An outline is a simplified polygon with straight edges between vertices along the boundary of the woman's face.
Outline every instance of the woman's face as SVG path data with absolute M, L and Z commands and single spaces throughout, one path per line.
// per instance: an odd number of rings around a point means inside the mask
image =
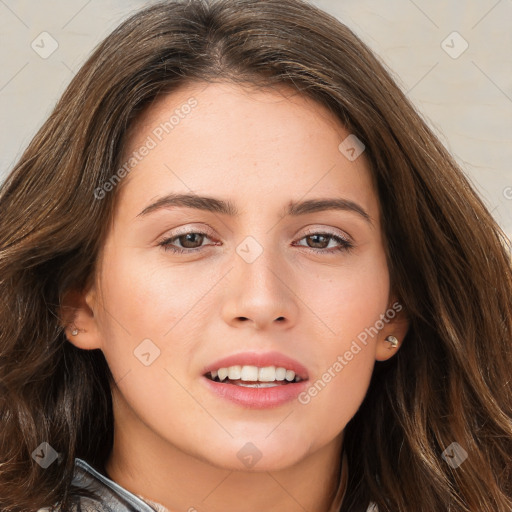
M 381 321 L 391 307 L 390 286 L 376 195 L 363 149 L 328 110 L 286 88 L 262 91 L 222 83 L 190 85 L 156 101 L 139 119 L 130 132 L 123 162 L 129 170 L 119 191 L 117 207 L 102 253 L 95 284 L 84 294 L 85 309 L 78 313 L 74 324 L 85 332 L 70 338 L 80 348 L 101 348 L 118 385 L 114 392 L 116 421 L 130 432 L 144 432 L 150 446 L 169 446 L 219 467 L 237 469 L 251 468 L 268 470 L 287 467 L 326 447 L 339 449 L 346 424 L 353 417 L 365 396 L 376 359 L 381 361 L 395 354 L 383 338 L 391 333 L 402 339 L 392 321 Z M 208 372 L 225 374 L 228 367 L 228 381 L 214 382 Z M 337 201 L 337 208 L 316 206 L 315 201 Z M 303 380 L 291 383 L 293 369 Z

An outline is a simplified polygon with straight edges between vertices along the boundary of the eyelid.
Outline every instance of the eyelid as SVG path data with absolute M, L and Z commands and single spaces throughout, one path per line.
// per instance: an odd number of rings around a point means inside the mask
M 347 233 L 338 229 L 334 228 L 326 228 L 316 226 L 318 227 L 307 228 L 307 231 L 302 234 L 300 238 L 302 238 L 311 234 L 322 234 L 333 235 L 338 236 L 348 242 L 353 242 L 352 237 Z
M 190 233 L 203 233 L 207 235 L 211 238 L 215 238 L 215 233 L 213 229 L 204 223 L 200 226 L 196 226 L 192 224 L 187 224 L 176 228 L 170 231 L 166 231 L 162 236 L 158 237 L 160 241 L 165 240 L 171 238 L 175 238 L 182 235 Z

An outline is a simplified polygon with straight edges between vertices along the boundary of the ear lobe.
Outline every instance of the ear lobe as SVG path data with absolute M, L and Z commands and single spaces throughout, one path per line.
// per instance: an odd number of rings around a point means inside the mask
M 66 338 L 75 346 L 84 350 L 101 349 L 102 346 L 98 328 L 97 319 L 94 313 L 96 306 L 94 287 L 88 290 L 84 291 L 80 291 L 76 289 L 71 289 L 65 292 L 62 298 L 59 313 L 61 324 L 65 329 Z
M 383 328 L 379 333 L 377 337 L 376 348 L 376 354 L 375 359 L 378 361 L 384 361 L 390 359 L 399 350 L 408 331 L 410 324 L 410 322 L 404 307 L 398 301 L 394 301 L 392 305 L 399 304 L 401 309 L 389 308 L 396 312 L 395 317 L 388 319 Z M 389 336 L 394 336 L 398 341 L 398 345 L 394 348 L 392 342 L 385 340 Z

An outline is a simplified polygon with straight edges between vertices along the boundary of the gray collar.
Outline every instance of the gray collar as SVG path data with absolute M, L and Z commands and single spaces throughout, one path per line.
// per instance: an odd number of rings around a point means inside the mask
M 94 492 L 98 499 L 92 499 L 84 497 L 80 497 L 80 510 L 89 510 L 89 506 L 94 510 L 109 512 L 156 512 L 149 505 L 136 495 L 128 491 L 93 468 L 85 461 L 79 458 L 75 458 L 75 468 L 73 481 L 72 483 L 75 488 L 86 488 Z

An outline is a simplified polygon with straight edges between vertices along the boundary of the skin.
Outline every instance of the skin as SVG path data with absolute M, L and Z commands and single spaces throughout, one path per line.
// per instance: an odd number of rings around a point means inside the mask
M 67 328 L 68 339 L 80 349 L 102 349 L 116 381 L 113 391 L 115 425 L 114 446 L 106 465 L 107 474 L 125 488 L 168 507 L 172 511 L 206 510 L 227 512 L 328 510 L 338 483 L 344 428 L 364 400 L 375 362 L 388 359 L 396 353 L 384 339 L 390 333 L 402 341 L 408 326 L 403 314 L 386 324 L 314 398 L 304 405 L 295 400 L 275 408 L 260 410 L 248 409 L 219 398 L 204 387 L 201 374 L 205 365 L 239 351 L 280 351 L 307 367 L 311 383 L 319 379 L 365 328 L 373 326 L 393 303 L 377 199 L 365 154 L 350 162 L 337 147 L 350 134 L 327 109 L 284 86 L 264 91 L 225 83 L 191 84 L 155 101 L 139 118 L 130 131 L 124 157 L 128 158 L 174 110 L 193 96 L 199 103 L 123 180 L 113 220 L 100 255 L 96 277 L 86 290 L 68 292 L 64 304 L 75 312 L 71 322 L 81 331 L 74 337 Z M 232 201 L 241 212 L 238 217 L 181 207 L 166 208 L 138 217 L 146 206 L 170 192 L 206 195 Z M 334 197 L 352 200 L 368 213 L 371 223 L 353 211 L 320 211 L 297 217 L 280 217 L 289 201 Z M 178 230 L 199 233 L 209 228 L 213 236 L 173 239 L 175 247 L 188 247 L 191 254 L 172 254 L 158 244 L 165 238 L 176 236 Z M 147 367 L 133 355 L 137 346 L 148 337 L 160 349 L 160 355 Z M 250 264 L 235 249 L 249 235 L 261 245 L 262 254 Z M 236 454 L 249 441 L 263 454 L 255 466 L 247 469 Z M 355 246 L 349 251 L 333 251 L 341 245 L 329 237 L 311 238 L 315 232 L 346 236 Z

